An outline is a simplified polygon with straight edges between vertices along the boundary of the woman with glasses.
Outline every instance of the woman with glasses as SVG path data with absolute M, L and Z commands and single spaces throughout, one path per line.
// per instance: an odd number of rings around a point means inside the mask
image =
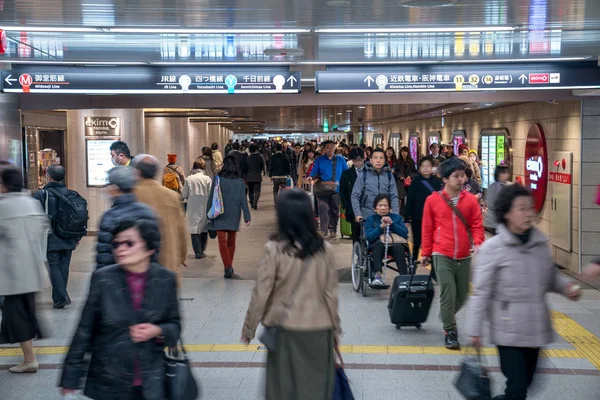
M 164 386 L 164 346 L 174 347 L 178 341 L 181 328 L 175 274 L 152 261 L 160 243 L 159 230 L 156 222 L 147 220 L 124 220 L 116 227 L 112 244 L 116 264 L 95 271 L 92 276 L 87 300 L 64 363 L 60 386 L 63 395 L 72 394 L 79 388 L 84 368 L 83 360 L 86 352 L 91 350 L 91 358 L 84 393 L 88 398 L 106 400 L 161 400 L 165 399 Z

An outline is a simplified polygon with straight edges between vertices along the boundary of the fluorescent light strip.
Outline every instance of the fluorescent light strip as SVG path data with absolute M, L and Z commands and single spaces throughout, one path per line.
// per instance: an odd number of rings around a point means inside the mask
M 216 90 L 196 91 L 190 90 L 185 92 L 182 90 L 130 90 L 116 89 L 112 90 L 104 89 L 94 89 L 90 90 L 84 89 L 68 89 L 64 90 L 44 89 L 30 89 L 30 93 L 51 93 L 59 95 L 62 94 L 105 94 L 109 95 L 124 94 L 189 94 L 193 95 L 214 94 L 232 95 L 221 90 Z M 299 90 L 285 89 L 280 91 L 272 90 L 241 90 L 234 93 L 239 95 L 244 94 L 299 94 Z M 3 88 L 3 92 L 18 93 L 26 93 L 21 89 Z
M 205 29 L 183 28 L 170 28 L 166 27 L 140 28 L 110 27 L 64 27 L 42 26 L 0 26 L 0 29 L 7 31 L 40 32 L 55 32 L 96 33 L 104 33 L 159 34 L 283 34 L 306 33 L 310 32 L 310 29 L 290 28 L 243 29 Z
M 445 89 L 425 89 L 421 90 L 405 89 L 387 89 L 384 91 L 380 91 L 376 89 L 350 90 L 317 90 L 317 93 L 378 93 L 376 94 L 411 93 L 442 92 L 453 93 L 455 94 L 463 92 L 484 92 L 507 91 L 515 91 L 515 92 L 523 90 L 529 91 L 552 90 L 566 90 L 589 89 L 600 89 L 600 85 L 594 86 L 575 86 L 547 87 L 525 88 L 506 88 L 484 89 L 480 88 L 476 89 L 468 89 L 464 88 L 460 91 L 456 91 Z M 480 110 L 484 112 L 488 110 Z
M 511 26 L 500 26 L 488 25 L 490 26 L 474 27 L 455 27 L 457 26 L 434 28 L 436 27 L 408 28 L 335 28 L 315 29 L 314 32 L 319 33 L 363 33 L 367 34 L 372 33 L 442 33 L 452 32 L 450 33 L 471 32 L 489 32 L 512 31 L 516 30 L 518 28 Z

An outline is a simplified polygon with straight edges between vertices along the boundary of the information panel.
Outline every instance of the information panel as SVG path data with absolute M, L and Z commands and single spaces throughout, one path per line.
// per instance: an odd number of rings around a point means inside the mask
M 508 130 L 504 129 L 483 129 L 481 133 L 479 154 L 481 158 L 481 165 L 482 187 L 486 189 L 495 182 L 494 178 L 495 170 L 497 165 L 507 165 L 509 168 L 509 172 L 512 176 L 512 166 L 509 159 L 510 137 Z
M 86 154 L 87 176 L 87 187 L 104 187 L 108 182 L 108 171 L 114 167 L 111 160 L 110 148 L 111 144 L 115 142 L 115 139 L 86 139 Z
M 230 94 L 245 93 L 249 94 L 282 93 L 300 94 L 301 77 L 299 72 L 291 72 L 287 69 L 268 68 L 258 69 L 246 68 L 242 70 L 238 68 L 232 69 L 216 68 L 211 70 L 200 68 L 112 67 L 72 67 L 48 66 L 46 67 L 32 67 L 20 70 L 2 71 L 2 88 L 3 92 L 24 93 L 47 93 L 120 94 Z
M 384 68 L 348 68 L 330 69 L 316 72 L 316 91 L 320 93 L 375 92 L 383 93 L 389 92 L 468 91 L 510 91 L 552 89 L 583 89 L 600 88 L 600 69 L 596 62 L 575 62 L 512 64 L 463 64 L 419 65 Z

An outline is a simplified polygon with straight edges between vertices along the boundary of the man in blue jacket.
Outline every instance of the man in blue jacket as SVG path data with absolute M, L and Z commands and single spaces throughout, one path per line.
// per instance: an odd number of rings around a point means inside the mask
M 333 186 L 335 182 L 335 189 L 330 193 L 322 194 L 318 194 L 318 190 L 314 191 L 318 201 L 320 228 L 321 234 L 326 238 L 329 231 L 329 238 L 335 239 L 337 235 L 340 205 L 339 184 L 343 172 L 348 169 L 346 160 L 340 155 L 335 155 L 335 145 L 333 141 L 325 141 L 323 144 L 324 155 L 315 160 L 309 179 L 309 183 L 314 179 L 318 178 L 316 185 L 324 184 Z

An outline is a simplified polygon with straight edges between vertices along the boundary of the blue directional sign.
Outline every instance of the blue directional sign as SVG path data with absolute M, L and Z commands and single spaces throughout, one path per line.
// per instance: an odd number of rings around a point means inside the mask
M 431 92 L 476 91 L 510 91 L 552 89 L 585 89 L 600 88 L 600 69 L 596 62 L 580 62 L 574 63 L 556 62 L 558 63 L 500 64 L 449 64 L 405 66 L 380 68 L 367 66 L 363 67 L 331 69 L 317 72 L 315 85 L 317 93 L 356 93 Z
M 84 67 L 36 66 L 10 71 L 2 71 L 0 87 L 3 92 L 18 93 L 43 93 L 120 94 L 268 94 L 296 94 L 301 92 L 301 77 L 299 72 L 291 72 L 287 69 L 279 68 L 235 68 L 231 69 L 221 68 L 208 69 L 198 68 L 177 68 L 167 67 L 163 68 L 147 67 Z

